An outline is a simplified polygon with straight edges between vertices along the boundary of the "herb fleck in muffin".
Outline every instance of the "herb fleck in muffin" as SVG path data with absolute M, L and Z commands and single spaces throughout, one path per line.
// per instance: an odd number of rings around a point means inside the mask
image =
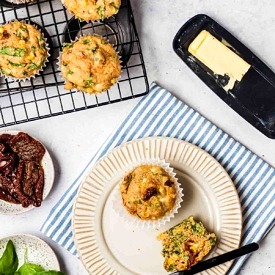
M 71 89 L 75 88 L 80 91 L 86 92 L 92 94 L 101 92 L 106 90 L 116 83 L 121 71 L 120 61 L 118 55 L 111 44 L 107 42 L 104 38 L 96 35 L 89 36 L 83 36 L 77 42 L 63 44 L 63 50 L 60 62 L 61 72 L 66 81 L 65 89 Z
M 29 24 L 22 22 L 14 21 L 16 22 L 11 22 L 5 25 L 0 26 L 0 67 L 2 74 L 6 76 L 10 76 L 19 79 L 25 79 L 33 76 L 38 73 L 40 69 L 44 66 L 47 60 L 48 54 L 46 43 L 45 39 L 42 33 L 33 26 Z
M 173 272 L 179 270 L 184 270 L 189 269 L 203 259 L 210 251 L 216 242 L 216 234 L 207 232 L 205 228 L 201 222 L 196 222 L 193 217 L 189 217 L 177 225 L 162 233 L 157 238 L 162 241 L 162 247 L 163 245 L 162 254 L 165 259 L 164 264 L 164 268 L 169 272 Z
M 154 165 L 141 165 L 135 169 L 125 177 L 122 183 L 120 183 L 120 189 L 124 205 L 130 214 L 136 215 L 138 217 L 143 220 L 154 220 L 162 217 L 174 207 L 176 200 L 177 193 L 174 181 L 162 167 Z
M 118 12 L 119 9 L 121 4 L 121 0 L 67 0 L 63 0 L 63 3 L 70 12 L 80 19 L 85 21 L 94 20 L 98 20 L 110 17 Z

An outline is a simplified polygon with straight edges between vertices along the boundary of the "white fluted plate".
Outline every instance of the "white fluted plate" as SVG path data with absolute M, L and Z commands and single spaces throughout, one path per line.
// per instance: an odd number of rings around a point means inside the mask
M 187 142 L 173 138 L 157 137 L 149 137 L 125 143 L 109 152 L 95 164 L 80 187 L 75 203 L 73 213 L 73 230 L 74 238 L 80 258 L 89 273 L 98 275 L 117 274 L 126 275 L 131 274 L 154 275 L 168 274 L 163 267 L 163 258 L 161 254 L 161 243 L 155 238 L 159 233 L 168 229 L 192 215 L 198 220 L 202 221 L 208 230 L 216 233 L 218 240 L 216 245 L 207 258 L 210 258 L 238 248 L 240 243 L 242 227 L 242 216 L 239 198 L 233 183 L 223 167 L 211 156 L 201 149 Z M 171 165 L 176 173 L 184 193 L 183 202 L 179 211 L 171 221 L 158 229 L 142 229 L 130 226 L 116 212 L 113 206 L 114 187 L 120 182 L 124 175 L 127 167 L 141 160 L 157 159 L 163 159 Z M 228 262 L 200 274 L 225 274 L 233 262 Z

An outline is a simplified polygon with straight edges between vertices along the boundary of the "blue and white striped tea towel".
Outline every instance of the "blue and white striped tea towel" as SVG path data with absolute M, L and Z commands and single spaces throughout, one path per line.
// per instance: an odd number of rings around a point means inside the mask
M 275 170 L 269 165 L 257 156 L 191 108 L 176 98 L 166 90 L 152 83 L 149 94 L 142 99 L 100 149 L 87 166 L 76 179 L 52 210 L 41 229 L 42 232 L 75 255 L 76 251 L 72 235 L 71 220 L 73 203 L 83 176 L 94 164 L 99 159 L 109 150 L 123 143 L 134 139 L 151 136 L 167 136 L 185 140 L 194 144 L 200 147 L 212 155 L 223 166 L 230 176 L 234 183 L 238 192 L 242 204 L 243 222 L 243 229 L 242 244 L 260 241 L 274 224 L 275 217 Z M 247 257 L 243 257 L 235 261 L 235 263 L 228 274 L 236 274 Z

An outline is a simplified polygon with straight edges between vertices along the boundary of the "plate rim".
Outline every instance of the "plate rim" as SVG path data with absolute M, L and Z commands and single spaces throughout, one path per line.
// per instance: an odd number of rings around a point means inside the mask
M 237 204 L 238 215 L 240 222 L 240 229 L 238 233 L 238 240 L 237 247 L 239 247 L 241 242 L 241 238 L 243 230 L 243 218 L 241 204 L 239 195 L 235 186 L 227 171 L 225 169 L 212 155 L 203 149 L 196 145 L 185 140 L 180 139 L 172 137 L 156 136 L 151 136 L 147 137 L 139 138 L 124 142 L 117 146 L 109 150 L 103 155 L 90 167 L 88 169 L 84 174 L 77 192 L 74 203 L 72 209 L 72 219 L 71 217 L 72 225 L 72 232 L 73 238 L 79 258 L 87 271 L 90 272 L 88 267 L 84 260 L 76 237 L 77 233 L 75 227 L 75 214 L 78 201 L 79 195 L 86 180 L 100 162 L 106 158 L 110 155 L 114 154 L 114 152 L 119 151 L 123 147 L 133 143 L 140 142 L 148 140 L 165 140 L 175 142 L 179 142 L 183 144 L 191 147 L 199 151 L 204 154 L 209 158 L 220 168 L 227 179 L 230 186 L 233 190 L 232 191 L 237 198 L 238 206 Z M 222 265 L 226 265 L 226 269 L 224 275 L 230 269 L 234 261 L 233 260 Z M 114 274 L 121 274 L 112 267 Z M 106 259 L 105 257 L 102 258 Z
M 0 238 L 0 243 L 3 240 L 11 238 L 21 237 L 25 237 L 31 239 L 32 239 L 43 244 L 48 248 L 52 255 L 57 265 L 59 271 L 61 270 L 59 261 L 57 256 L 55 252 L 51 246 L 45 241 L 39 237 L 31 234 L 25 233 L 19 234 L 21 233 L 14 233 L 14 234 L 2 236 Z
M 25 208 L 21 207 L 19 211 L 13 212 L 2 211 L 0 207 L 0 214 L 10 216 L 14 216 L 19 215 L 23 213 L 25 213 L 33 209 L 42 207 L 43 203 L 50 193 L 53 187 L 55 179 L 55 171 L 54 167 L 53 160 L 47 148 L 39 139 L 32 135 L 24 131 L 18 130 L 9 129 L 7 130 L 0 130 L 0 135 L 5 134 L 15 135 L 21 132 L 26 134 L 28 135 L 37 141 L 44 147 L 45 151 L 45 153 L 41 161 L 44 172 L 46 171 L 45 166 L 50 170 L 51 172 L 50 178 L 51 180 L 48 185 L 49 188 L 47 193 L 45 194 L 43 190 L 43 199 L 42 203 L 40 207 L 36 207 L 32 205 L 29 206 Z M 3 201 L 5 200 L 0 200 L 2 202 L 5 204 L 10 205 L 12 206 L 13 204 L 9 202 Z M 45 165 L 45 158 L 47 160 L 47 164 Z M 46 177 L 44 173 L 44 181 Z

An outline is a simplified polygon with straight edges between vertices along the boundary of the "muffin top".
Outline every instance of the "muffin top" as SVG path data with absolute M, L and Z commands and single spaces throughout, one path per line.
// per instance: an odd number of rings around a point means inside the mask
M 66 81 L 65 89 L 70 89 L 75 88 L 78 90 L 89 93 L 98 93 L 106 90 L 115 83 L 120 75 L 121 71 L 120 61 L 118 55 L 111 44 L 107 42 L 104 38 L 97 35 L 93 35 L 89 36 L 83 36 L 77 42 L 63 44 L 63 50 L 60 61 L 61 72 Z
M 162 167 L 154 165 L 141 165 L 128 174 L 120 184 L 120 189 L 124 205 L 129 212 L 131 214 L 135 215 L 141 219 L 146 220 L 150 219 L 154 220 L 162 217 L 174 207 L 176 199 L 176 189 L 174 181 Z
M 92 20 L 98 20 L 110 17 L 118 12 L 119 9 L 121 4 L 121 0 L 67 0 L 63 0 L 63 3 L 70 12 L 80 19 L 87 21 Z
M 2 74 L 16 78 L 21 79 L 27 78 L 33 76 L 38 73 L 40 69 L 44 66 L 47 59 L 48 51 L 47 53 L 46 42 L 43 35 L 40 31 L 30 24 L 16 21 L 0 26 L 0 67 Z

